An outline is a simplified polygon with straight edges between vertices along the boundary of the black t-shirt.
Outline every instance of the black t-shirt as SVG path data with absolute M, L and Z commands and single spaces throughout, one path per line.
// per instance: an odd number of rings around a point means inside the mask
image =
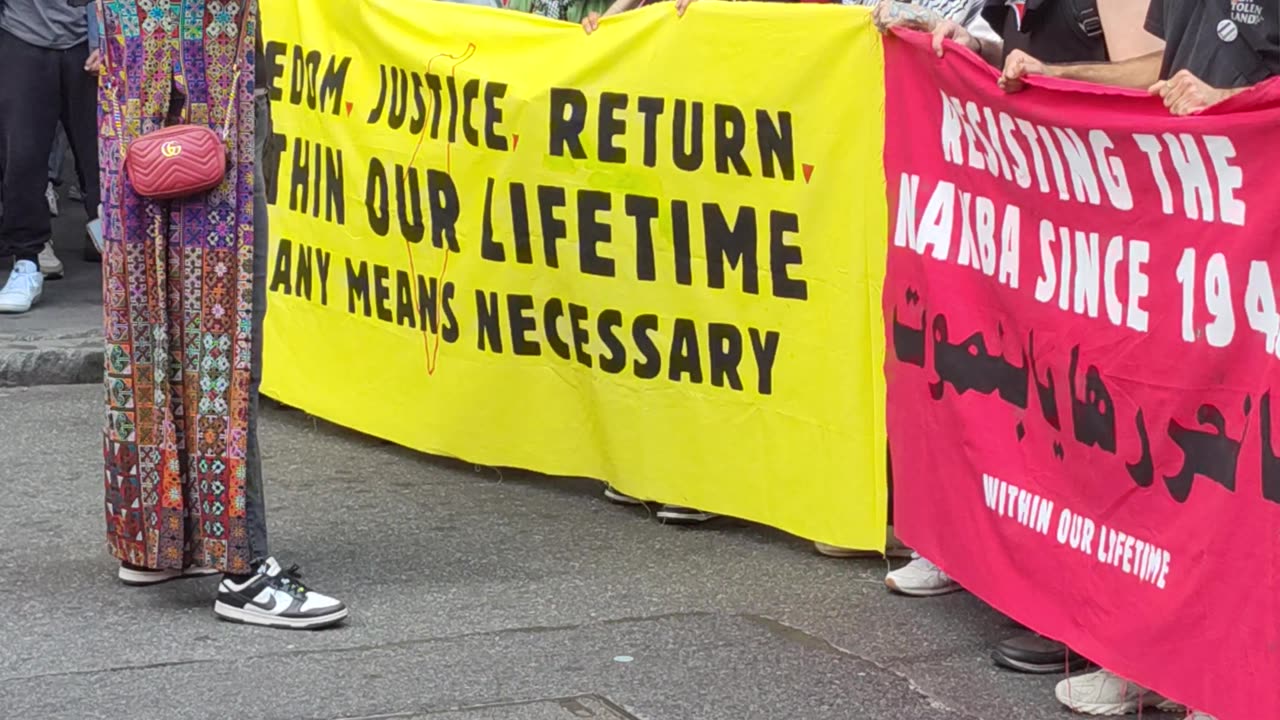
M 1274 0 L 1152 0 L 1145 25 L 1147 31 L 1166 41 L 1161 77 L 1165 79 L 1184 69 L 1211 86 L 1219 88 L 1238 88 L 1253 85 L 1280 73 L 1280 5 Z
M 1020 49 L 1042 61 L 1051 63 L 1106 62 L 1108 55 L 1095 0 L 1028 0 L 1024 3 L 1013 3 L 1008 0 L 986 0 L 982 15 L 995 31 L 1001 35 L 1004 43 L 1003 52 L 1005 57 L 1015 49 Z

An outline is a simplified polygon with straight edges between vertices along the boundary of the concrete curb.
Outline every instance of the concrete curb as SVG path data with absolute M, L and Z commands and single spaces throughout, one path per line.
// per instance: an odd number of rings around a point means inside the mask
M 85 332 L 52 336 L 46 334 L 32 335 L 0 334 L 0 387 L 100 383 L 103 376 L 104 345 L 100 329 Z

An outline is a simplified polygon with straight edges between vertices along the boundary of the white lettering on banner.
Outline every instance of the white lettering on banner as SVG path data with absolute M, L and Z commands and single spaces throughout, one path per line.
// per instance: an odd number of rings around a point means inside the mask
M 942 93 L 941 146 L 945 162 L 976 170 L 1046 195 L 1056 195 L 1060 201 L 1115 208 L 1125 212 L 1135 209 L 1129 172 L 1110 135 L 1102 129 L 1080 129 L 1039 124 Z M 1243 187 L 1243 171 L 1233 163 L 1237 152 L 1229 138 L 1217 135 L 1133 133 L 1131 139 L 1148 160 L 1151 176 L 1160 192 L 1162 210 L 1167 216 L 1176 213 L 1176 192 L 1182 194 L 1181 213 L 1190 220 L 1244 226 L 1247 207 L 1235 194 Z
M 984 494 L 988 508 L 999 516 L 1013 519 L 1017 523 L 1044 535 L 1049 534 L 1054 505 L 1053 501 L 989 475 L 983 474 Z
M 1098 561 L 1121 570 L 1126 574 L 1136 576 L 1140 580 L 1165 590 L 1171 557 L 1168 551 L 1115 529 L 1103 526 L 1099 534 Z
M 1203 265 L 1203 282 L 1199 281 L 1200 274 L 1195 248 L 1185 248 L 1176 269 L 1176 278 L 1182 289 L 1181 332 L 1183 340 L 1188 343 L 1207 342 L 1210 346 L 1220 348 L 1229 346 L 1236 337 L 1236 315 L 1230 270 L 1224 253 L 1213 253 Z M 1271 355 L 1280 356 L 1280 314 L 1278 314 L 1273 279 L 1267 261 L 1254 259 L 1250 264 L 1243 300 L 1246 320 L 1250 329 L 1262 334 L 1265 351 Z M 1202 326 L 1199 321 L 1198 308 L 1202 305 L 1211 319 Z
M 1041 273 L 1035 284 L 1035 300 L 1047 304 L 1056 301 L 1060 309 L 1093 318 L 1099 317 L 1099 299 L 1101 295 L 1108 321 L 1115 326 L 1125 325 L 1140 332 L 1148 330 L 1148 314 L 1140 304 L 1149 292 L 1149 280 L 1143 268 L 1149 257 L 1149 244 L 1145 241 L 1114 236 L 1107 241 L 1105 251 L 1100 255 L 1100 234 L 1055 226 L 1050 220 L 1041 220 L 1040 228 Z M 1119 277 L 1121 263 L 1127 263 L 1127 283 L 1122 285 Z M 1122 286 L 1127 290 L 1123 303 L 1119 294 Z
M 1075 129 L 1037 125 L 1004 112 L 997 113 L 972 101 L 965 102 L 941 93 L 943 114 L 941 139 L 944 159 L 948 162 L 987 172 L 1026 189 L 1032 188 L 1033 175 L 1040 193 L 1057 195 L 1060 200 L 1102 205 L 1104 191 L 1109 205 L 1120 210 L 1132 210 L 1133 201 L 1123 161 L 1113 153 L 1115 145 L 1106 132 L 1097 129 L 1081 132 Z
M 1054 539 L 1060 545 L 1069 548 L 1159 589 L 1165 590 L 1170 570 L 1171 554 L 1165 549 L 1063 507 L 1057 514 L 1056 529 L 1051 530 L 1055 504 L 1053 500 L 1007 482 L 984 472 L 982 476 L 984 500 L 988 509 L 998 517 L 1006 518 L 1040 535 Z
M 1175 215 L 1175 196 L 1165 165 L 1171 166 L 1178 180 L 1182 196 L 1182 212 L 1189 220 L 1216 221 L 1242 227 L 1245 223 L 1247 207 L 1235 194 L 1243 185 L 1243 171 L 1229 162 L 1236 157 L 1236 151 L 1230 139 L 1224 136 L 1208 135 L 1200 137 L 1187 133 L 1164 133 L 1159 138 L 1150 134 L 1137 133 L 1132 136 L 1139 149 L 1147 156 L 1152 174 L 1161 195 L 1161 208 L 1165 215 Z M 1210 180 L 1207 168 L 1199 146 L 1203 145 L 1214 174 L 1214 181 Z
M 1020 265 L 1021 211 L 1016 205 L 1005 206 L 1002 214 L 998 216 L 996 204 L 989 198 L 958 190 L 952 182 L 940 181 L 934 187 L 922 212 L 918 212 L 921 194 L 919 176 L 904 173 L 900 178 L 894 237 L 894 246 L 909 249 L 943 262 L 952 262 L 977 271 L 1013 289 L 1019 288 Z M 959 213 L 959 246 L 953 249 L 957 208 Z

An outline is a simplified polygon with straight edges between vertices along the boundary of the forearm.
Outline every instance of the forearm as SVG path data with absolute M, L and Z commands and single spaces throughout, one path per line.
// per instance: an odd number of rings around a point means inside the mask
M 1163 55 L 1161 51 L 1117 63 L 1098 63 L 1046 65 L 1046 75 L 1091 83 L 1144 90 L 1159 81 Z
M 1003 39 L 991 30 L 985 21 L 980 20 L 968 28 L 969 33 L 977 45 L 971 48 L 990 64 L 998 68 L 1002 65 L 1003 57 Z

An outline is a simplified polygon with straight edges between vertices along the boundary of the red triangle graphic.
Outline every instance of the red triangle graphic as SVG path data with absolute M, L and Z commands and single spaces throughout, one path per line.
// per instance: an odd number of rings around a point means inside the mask
M 519 139 L 519 134 L 512 134 L 512 151 L 514 151 L 518 145 Z
M 814 170 L 814 166 L 810 164 L 802 164 L 802 169 L 804 178 L 807 185 L 810 181 Z
M 353 103 L 351 102 L 346 102 L 346 110 L 348 118 L 351 114 L 353 109 Z

